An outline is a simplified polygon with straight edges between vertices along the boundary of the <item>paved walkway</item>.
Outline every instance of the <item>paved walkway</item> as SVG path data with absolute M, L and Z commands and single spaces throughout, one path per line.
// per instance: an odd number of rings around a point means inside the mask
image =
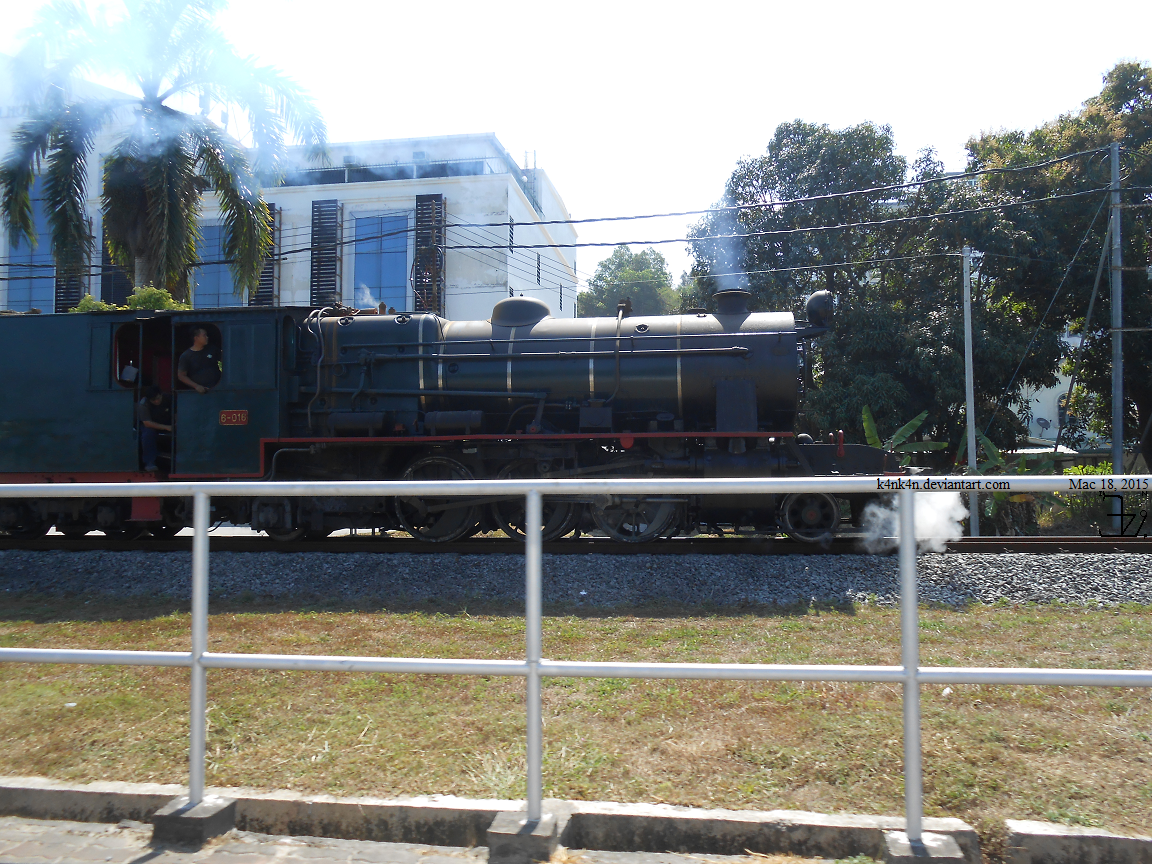
M 113 862 L 117 864 L 262 864 L 267 861 L 288 864 L 442 864 L 487 864 L 487 847 L 468 848 L 301 837 L 288 837 L 233 831 L 196 850 L 149 846 L 151 825 L 127 821 L 115 824 L 38 820 L 0 816 L 0 864 L 45 864 L 49 862 Z M 555 864 L 785 864 L 789 862 L 814 864 L 815 859 L 757 855 L 745 857 L 563 850 L 553 859 Z

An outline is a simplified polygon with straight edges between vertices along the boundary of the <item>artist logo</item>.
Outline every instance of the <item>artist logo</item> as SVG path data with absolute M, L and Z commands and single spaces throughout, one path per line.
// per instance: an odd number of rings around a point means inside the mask
M 219 416 L 219 424 L 223 426 L 243 426 L 248 425 L 248 411 L 245 409 L 232 409 L 230 410 L 221 410 Z

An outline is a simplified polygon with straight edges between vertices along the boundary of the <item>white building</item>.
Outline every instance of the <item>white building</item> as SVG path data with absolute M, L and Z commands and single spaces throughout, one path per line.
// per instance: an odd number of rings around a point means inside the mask
M 519 167 L 493 134 L 476 134 L 330 145 L 330 168 L 307 163 L 302 147 L 290 152 L 291 168 L 279 184 L 265 189 L 265 198 L 275 210 L 278 255 L 266 266 L 260 292 L 251 301 L 284 305 L 320 305 L 336 301 L 357 308 L 427 309 L 455 319 L 487 318 L 494 303 L 511 294 L 539 297 L 557 314 L 571 314 L 576 302 L 575 250 L 551 245 L 573 243 L 577 236 L 561 197 L 543 170 Z M 229 305 L 245 301 L 234 296 L 228 267 L 218 264 L 199 267 L 194 275 L 193 299 L 196 306 Z M 219 216 L 215 208 L 205 208 L 203 261 L 221 260 Z
M 1038 443 L 1045 441 L 1055 441 L 1060 428 L 1067 424 L 1066 402 L 1070 377 L 1057 370 L 1058 383 L 1053 387 L 1038 389 L 1025 388 L 1021 396 L 1030 404 L 1031 416 L 1028 429 L 1029 438 Z M 1109 436 L 1088 432 L 1086 439 L 1078 445 L 1083 449 L 1097 449 L 1109 446 Z M 1078 350 L 1082 339 L 1081 335 L 1074 335 L 1066 332 L 1063 337 L 1067 347 L 1074 353 Z M 1062 442 L 1067 442 L 1067 434 L 1061 437 Z
M 576 303 L 575 251 L 554 245 L 574 243 L 576 233 L 562 199 L 543 169 L 520 167 L 492 133 L 330 145 L 330 162 L 323 167 L 307 162 L 302 148 L 290 148 L 288 174 L 277 183 L 265 182 L 264 196 L 274 210 L 276 247 L 265 266 L 257 293 L 238 298 L 221 250 L 221 217 L 214 197 L 206 197 L 201 222 L 200 265 L 194 268 L 189 283 L 195 307 L 245 305 L 329 305 L 336 301 L 351 307 L 433 311 L 457 319 L 487 318 L 494 303 L 511 294 L 539 297 L 559 316 L 573 314 Z M 10 243 L 6 232 L 0 232 L 0 310 L 64 312 L 87 294 L 120 304 L 132 289 L 126 275 L 110 263 L 101 243 L 100 202 L 102 160 L 124 127 L 113 125 L 102 132 L 89 163 L 87 211 L 92 222 L 94 247 L 87 277 L 66 283 L 56 278 L 45 206 L 34 186 L 33 207 L 39 243 L 33 250 L 26 242 Z M 16 126 L 28 118 L 28 110 L 11 90 L 12 74 L 0 68 L 0 152 L 8 153 Z

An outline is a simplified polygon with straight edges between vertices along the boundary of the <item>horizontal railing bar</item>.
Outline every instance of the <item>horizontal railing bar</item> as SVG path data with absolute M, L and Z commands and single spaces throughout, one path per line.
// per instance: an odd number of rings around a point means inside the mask
M 894 666 L 751 664 L 695 663 L 657 663 L 558 661 L 543 660 L 540 664 L 541 675 L 549 677 L 575 677 L 665 679 L 726 680 L 845 681 L 872 682 L 894 682 L 903 680 L 903 668 Z
M 27 648 L 0 648 L 0 662 L 48 663 L 99 665 L 167 666 L 174 667 L 191 667 L 191 652 L 176 652 L 120 650 L 47 649 Z
M 539 667 L 542 677 L 574 677 L 707 680 L 762 680 L 878 683 L 903 681 L 904 670 L 899 666 L 807 664 L 652 663 L 542 660 Z M 204 667 L 261 670 L 361 672 L 403 674 L 526 676 L 529 670 L 526 661 L 419 658 L 391 658 L 327 655 L 283 655 L 236 653 L 203 653 Z M 918 675 L 923 684 L 963 684 L 1118 687 L 1152 687 L 1152 671 L 1132 670 L 1033 668 L 921 667 Z M 14 648 L 0 648 L 0 662 L 159 666 L 191 666 L 191 653 L 179 652 Z
M 209 653 L 202 654 L 202 664 L 209 668 L 252 669 L 304 671 L 365 672 L 404 674 L 486 675 L 494 676 L 527 676 L 527 662 L 520 660 L 485 660 L 418 658 L 391 658 L 340 656 Z
M 1140 670 L 1077 669 L 1073 668 L 967 668 L 933 667 L 921 669 L 919 675 L 920 683 L 945 684 L 965 684 L 1059 686 L 1124 687 L 1152 687 L 1152 671 Z
M 545 495 L 587 495 L 782 494 L 797 492 L 858 493 L 889 493 L 902 487 L 917 491 L 1044 492 L 1125 494 L 1152 490 L 1152 475 L 1075 476 L 1030 475 L 985 477 L 937 476 L 915 478 L 872 476 L 725 478 L 611 478 L 436 481 L 252 481 L 216 482 L 185 481 L 138 483 L 74 483 L 0 484 L 0 498 L 168 497 L 193 495 L 197 491 L 224 497 L 255 496 L 299 497 L 316 496 L 522 496 L 533 490 Z

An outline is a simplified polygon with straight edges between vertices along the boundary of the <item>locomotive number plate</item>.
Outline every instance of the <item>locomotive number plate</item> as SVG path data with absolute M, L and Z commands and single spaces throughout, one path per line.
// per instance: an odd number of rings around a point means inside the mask
M 223 426 L 242 426 L 248 424 L 248 411 L 245 409 L 235 409 L 233 410 L 221 410 L 219 417 L 219 424 Z

